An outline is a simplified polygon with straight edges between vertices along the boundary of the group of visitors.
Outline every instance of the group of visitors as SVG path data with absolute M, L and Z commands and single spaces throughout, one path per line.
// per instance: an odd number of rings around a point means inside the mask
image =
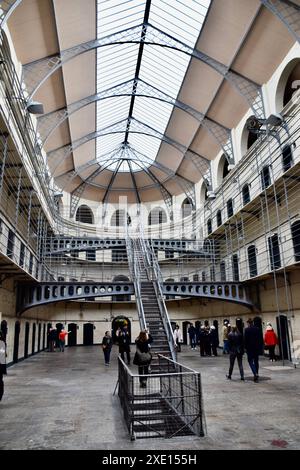
M 65 348 L 65 344 L 66 338 L 69 333 L 71 333 L 70 331 L 68 332 L 63 328 L 58 332 L 57 328 L 50 328 L 48 334 L 49 353 L 50 352 L 55 352 L 58 341 L 60 352 L 64 352 Z
M 152 358 L 150 351 L 150 344 L 152 343 L 153 339 L 148 330 L 142 330 L 135 341 L 136 346 L 136 350 L 133 363 L 138 366 L 138 370 L 140 377 L 140 387 L 145 389 L 147 381 L 147 376 L 149 373 L 149 368 Z M 129 366 L 131 362 L 130 349 L 130 336 L 128 328 L 125 325 L 123 328 L 119 328 L 116 332 L 116 339 L 118 343 L 121 359 L 125 362 L 125 352 L 127 363 Z M 113 339 L 110 332 L 106 331 L 102 341 L 102 347 L 104 355 L 105 366 L 109 366 L 110 362 L 110 356 L 113 345 Z
M 254 377 L 254 382 L 258 382 L 259 378 L 259 356 L 267 346 L 270 353 L 270 362 L 276 360 L 275 355 L 275 348 L 278 343 L 278 338 L 270 323 L 268 323 L 264 337 L 262 335 L 261 329 L 254 325 L 253 319 L 249 318 L 247 321 L 247 327 L 245 328 L 244 335 L 240 332 L 236 326 L 232 326 L 229 331 L 228 325 L 224 324 L 227 329 L 226 344 L 226 351 L 228 348 L 230 359 L 230 363 L 228 375 L 226 376 L 230 381 L 232 374 L 236 358 L 237 359 L 241 380 L 244 381 L 243 358 L 244 352 L 246 351 L 248 362 Z
M 218 354 L 217 349 L 219 345 L 218 334 L 215 326 L 213 325 L 210 326 L 208 321 L 206 319 L 204 325 L 196 327 L 191 322 L 187 331 L 189 336 L 190 344 L 192 350 L 196 350 L 199 343 L 200 349 L 200 354 L 202 357 L 207 356 L 217 356 Z M 173 334 L 174 339 L 177 348 L 177 352 L 181 352 L 181 345 L 183 342 L 183 336 L 181 331 L 179 325 L 176 325 Z

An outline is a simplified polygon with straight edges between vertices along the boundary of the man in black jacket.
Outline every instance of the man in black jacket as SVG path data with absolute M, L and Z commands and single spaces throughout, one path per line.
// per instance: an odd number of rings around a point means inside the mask
M 244 335 L 244 343 L 247 354 L 248 362 L 254 376 L 254 382 L 258 382 L 259 362 L 259 355 L 262 349 L 262 337 L 260 329 L 254 325 L 253 321 L 250 317 L 247 322 L 248 326 L 245 330 Z

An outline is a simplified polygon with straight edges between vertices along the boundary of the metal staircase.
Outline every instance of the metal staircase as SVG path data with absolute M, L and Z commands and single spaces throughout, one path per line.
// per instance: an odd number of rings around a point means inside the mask
M 163 297 L 160 272 L 157 260 L 154 252 L 151 246 L 142 238 L 131 238 L 127 237 L 126 244 L 130 270 L 135 289 L 136 300 L 141 329 L 148 329 L 153 338 L 153 342 L 151 345 L 151 350 L 154 355 L 151 365 L 151 370 L 154 374 L 158 369 L 158 362 L 157 353 L 176 360 L 176 352 L 172 329 Z

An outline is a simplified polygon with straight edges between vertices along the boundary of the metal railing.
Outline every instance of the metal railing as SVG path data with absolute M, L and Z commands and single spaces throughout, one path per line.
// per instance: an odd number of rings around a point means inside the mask
M 141 238 L 141 243 L 147 263 L 148 277 L 153 283 L 160 311 L 161 317 L 167 337 L 173 361 L 175 361 L 177 357 L 176 354 L 176 346 L 173 334 L 173 332 L 168 313 L 167 308 L 165 304 L 163 290 L 162 288 L 163 284 L 163 280 L 160 268 L 153 248 L 144 238 Z
M 169 438 L 181 436 L 202 436 L 206 435 L 206 429 L 203 405 L 203 399 L 200 373 L 184 366 L 163 356 L 159 355 L 159 373 L 146 375 L 133 374 L 120 357 L 118 359 L 118 395 L 131 440 L 143 438 Z
M 128 261 L 129 268 L 131 277 L 134 284 L 136 301 L 138 313 L 140 324 L 141 329 L 143 330 L 147 329 L 146 320 L 145 318 L 143 305 L 141 297 L 141 268 L 139 263 L 135 261 L 133 246 L 132 248 L 133 240 L 129 236 L 128 230 L 126 230 L 126 245 Z

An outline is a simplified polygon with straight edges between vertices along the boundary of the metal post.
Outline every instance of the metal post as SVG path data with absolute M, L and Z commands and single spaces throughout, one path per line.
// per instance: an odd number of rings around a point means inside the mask
M 16 202 L 15 221 L 15 229 L 17 230 L 18 225 L 19 209 L 20 201 L 20 197 L 22 181 L 22 175 L 23 167 L 21 167 L 19 171 L 18 180 L 17 195 Z
M 8 140 L 9 134 L 7 133 L 3 133 L 0 138 L 4 140 L 3 157 L 2 161 L 0 165 L 0 204 L 1 202 L 4 176 L 6 160 L 8 151 Z

